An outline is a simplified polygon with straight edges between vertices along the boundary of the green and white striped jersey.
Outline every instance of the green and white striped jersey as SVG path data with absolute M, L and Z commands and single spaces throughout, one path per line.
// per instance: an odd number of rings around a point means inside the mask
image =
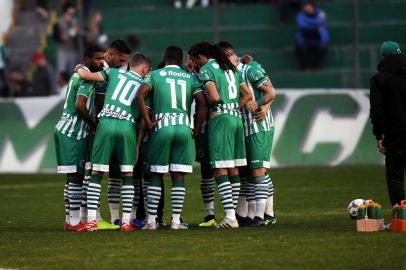
M 240 93 L 239 86 L 245 82 L 240 71 L 236 70 L 234 73 L 232 70 L 223 71 L 218 64 L 215 59 L 211 59 L 199 70 L 199 80 L 205 85 L 209 82 L 214 82 L 216 86 L 217 91 L 220 97 L 220 99 L 218 103 L 210 107 L 210 111 L 212 116 L 220 114 L 230 114 L 241 118 L 241 111 L 238 107 Z
M 143 81 L 140 75 L 132 71 L 121 69 L 110 68 L 106 71 L 99 72 L 108 83 L 104 101 L 104 104 L 102 109 L 98 116 L 100 118 L 113 118 L 130 121 L 135 123 L 138 113 L 134 99 L 139 88 Z
M 259 63 L 253 61 L 246 65 L 239 64 L 238 68 L 241 72 L 253 96 L 253 100 L 258 100 L 262 98 L 264 94 L 262 90 L 259 89 L 262 84 L 270 80 L 265 71 Z M 250 112 L 244 108 L 243 111 L 243 116 L 245 131 L 245 135 L 248 136 L 263 131 L 270 131 L 274 127 L 274 123 L 272 114 L 271 109 L 269 109 L 264 120 L 262 122 L 258 122 L 254 121 L 254 115 Z
M 149 95 L 153 96 L 153 102 L 152 109 L 158 122 L 156 130 L 166 126 L 183 125 L 190 126 L 191 105 L 193 100 L 193 95 L 203 90 L 201 85 L 197 78 L 192 74 L 182 69 L 176 65 L 169 65 L 164 68 L 153 71 L 144 78 L 144 83 L 150 87 L 152 91 Z
M 68 86 L 62 115 L 59 121 L 56 126 L 56 129 L 61 133 L 69 137 L 75 138 L 78 140 L 85 139 L 89 132 L 89 128 L 86 122 L 79 116 L 75 106 L 77 96 L 82 95 L 87 97 L 87 102 L 86 106 L 89 112 L 93 111 L 94 100 L 94 84 L 93 82 L 81 80 L 78 74 L 74 73 L 70 78 Z

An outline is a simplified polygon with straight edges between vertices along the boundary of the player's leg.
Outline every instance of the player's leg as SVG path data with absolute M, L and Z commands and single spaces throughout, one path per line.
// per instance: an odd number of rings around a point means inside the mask
M 239 173 L 241 181 L 240 195 L 238 199 L 238 203 L 236 211 L 236 215 L 238 222 L 240 226 L 244 226 L 247 224 L 248 214 L 248 208 L 247 193 L 248 189 L 247 184 L 249 173 L 247 166 L 243 166 L 245 167 L 239 167 Z
M 136 223 L 137 213 L 138 212 L 144 208 L 143 203 L 139 203 L 141 202 L 140 197 L 142 197 L 142 165 L 143 161 L 141 156 L 139 152 L 138 155 L 138 159 L 135 166 L 134 167 L 133 175 L 134 195 L 132 211 L 130 217 L 130 223 L 135 226 Z
M 143 229 L 146 230 L 156 230 L 157 228 L 156 222 L 158 205 L 161 197 L 162 190 L 161 186 L 161 182 L 165 173 L 169 172 L 169 165 L 170 153 L 171 145 L 174 133 L 173 127 L 165 127 L 158 130 L 153 133 L 149 142 L 148 153 L 148 159 L 150 166 L 151 175 L 148 182 L 147 195 L 147 200 L 148 216 L 147 223 Z
M 191 134 L 191 129 L 187 126 L 175 126 L 174 129 L 175 133 L 171 149 L 170 160 L 170 167 L 172 182 L 171 196 L 172 206 L 172 220 L 171 229 L 186 229 L 189 227 L 184 223 L 182 222 L 180 218 L 183 207 L 185 195 L 185 190 L 184 177 L 185 173 L 192 173 L 193 169 L 193 164 L 195 153 L 195 148 Z
M 80 215 L 81 223 L 84 224 L 87 222 L 87 191 L 92 172 L 91 156 L 94 138 L 94 135 L 89 135 L 86 140 L 86 158 L 85 173 L 82 186 L 82 202 L 80 210 Z
M 267 172 L 265 175 L 267 179 L 268 183 L 268 196 L 266 205 L 264 218 L 265 224 L 266 225 L 272 225 L 276 224 L 277 220 L 274 211 L 274 188 L 272 180 L 269 174 Z M 274 128 L 272 128 L 268 133 L 268 142 L 270 151 L 269 154 L 269 158 L 265 163 L 264 161 L 265 167 L 265 168 L 269 169 L 270 167 L 270 160 L 273 143 L 274 132 Z
M 128 121 L 117 121 L 116 140 L 115 148 L 116 150 L 115 155 L 117 156 L 122 177 L 122 187 L 121 191 L 122 209 L 122 218 L 121 231 L 129 231 L 133 229 L 133 228 L 130 224 L 131 213 L 133 212 L 133 204 L 135 191 L 133 190 L 135 189 L 133 181 L 133 171 L 134 165 L 136 161 L 136 136 L 134 124 Z
M 226 216 L 217 226 L 219 228 L 239 227 L 236 219 L 232 196 L 232 188 L 228 174 L 228 168 L 234 168 L 234 146 L 236 125 L 233 116 L 219 115 L 218 116 L 211 118 L 209 124 L 209 142 L 211 166 L 214 170 L 213 172 L 215 180 L 216 180 L 221 200 Z
M 122 181 L 120 169 L 118 160 L 116 156 L 117 155 L 113 155 L 112 159 L 109 165 L 109 177 L 107 195 L 108 193 L 108 202 L 110 211 L 111 223 L 115 225 L 121 226 L 120 213 L 120 198 L 122 186 Z

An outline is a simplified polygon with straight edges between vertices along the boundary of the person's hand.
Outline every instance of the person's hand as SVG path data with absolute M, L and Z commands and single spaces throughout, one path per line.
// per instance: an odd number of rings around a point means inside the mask
M 199 129 L 198 131 L 195 127 L 192 131 L 192 135 L 194 139 L 199 137 L 200 134 Z
M 147 128 L 151 130 L 158 124 L 158 120 L 153 120 L 155 121 L 151 121 L 147 123 L 146 124 Z
M 383 139 L 379 139 L 381 140 L 377 140 L 377 145 L 378 149 L 381 154 L 385 154 L 385 149 L 383 145 Z
M 246 109 L 251 112 L 253 112 L 258 109 L 258 103 L 255 101 L 249 101 L 246 105 Z
M 254 118 L 255 122 L 260 122 L 264 120 L 266 116 L 266 111 L 261 107 L 255 111 Z
M 89 124 L 89 128 L 91 132 L 92 133 L 94 134 L 96 132 L 97 124 L 95 121 L 91 121 Z

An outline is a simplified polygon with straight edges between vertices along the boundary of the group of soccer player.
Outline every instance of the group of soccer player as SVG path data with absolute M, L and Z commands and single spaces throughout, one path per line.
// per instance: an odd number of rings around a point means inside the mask
M 273 184 L 268 174 L 274 130 L 274 125 L 270 107 L 276 95 L 271 82 L 261 65 L 248 56 L 239 59 L 229 42 L 220 42 L 214 45 L 204 41 L 193 44 L 189 49 L 186 62 L 181 48 L 174 46 L 168 47 L 158 68 L 152 71 L 150 59 L 142 54 L 130 55 L 130 51 L 125 41 L 115 40 L 106 51 L 96 45 L 85 48 L 83 62 L 77 66 L 69 82 L 61 119 L 56 126 L 54 134 L 58 171 L 67 175 L 64 193 L 66 216 L 65 231 L 93 231 L 107 229 L 119 229 L 123 231 L 131 231 L 136 229 L 155 230 L 164 224 L 162 217 L 163 199 L 163 177 L 168 172 L 172 180 L 171 197 L 172 214 L 171 229 L 188 229 L 189 225 L 180 218 L 186 193 L 184 181 L 186 174 L 192 173 L 194 160 L 201 163 L 201 192 L 207 215 L 199 226 L 221 228 L 256 227 L 276 224 L 273 208 Z M 108 198 L 111 217 L 111 223 L 102 219 L 100 213 L 101 181 L 105 172 L 109 172 Z M 214 213 L 215 182 L 225 213 L 224 219 L 217 223 Z M 122 215 L 120 219 L 120 198 L 122 205 Z M 148 216 L 145 215 L 144 196 Z

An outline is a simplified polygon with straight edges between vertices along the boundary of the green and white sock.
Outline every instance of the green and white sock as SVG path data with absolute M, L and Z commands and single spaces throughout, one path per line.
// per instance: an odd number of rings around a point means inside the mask
M 248 212 L 247 216 L 251 219 L 253 219 L 255 216 L 256 209 L 255 192 L 255 183 L 249 181 L 247 184 L 247 196 L 248 208 Z
M 247 193 L 247 180 L 245 177 L 240 179 L 241 180 L 240 195 L 238 199 L 238 203 L 236 213 L 241 217 L 247 217 L 248 213 L 248 204 L 246 195 Z
M 240 179 L 239 175 L 233 175 L 229 176 L 229 177 L 232 188 L 232 196 L 234 209 L 238 208 L 237 207 L 239 197 L 240 193 L 240 188 L 241 184 L 240 183 Z
M 141 180 L 139 179 L 133 179 L 134 193 L 133 205 L 132 208 L 130 217 L 130 221 L 136 218 L 136 214 L 139 203 L 140 197 L 140 191 L 139 184 Z
M 182 180 L 176 180 L 178 181 L 173 181 L 171 192 L 172 212 L 172 222 L 179 224 L 180 222 L 180 217 L 183 207 L 185 196 L 185 188 L 184 181 Z
M 68 192 L 69 194 L 69 200 L 70 210 L 69 214 L 70 216 L 69 220 L 71 225 L 74 226 L 78 225 L 80 221 L 80 208 L 82 201 L 82 180 L 80 179 L 71 179 L 69 182 Z
M 214 197 L 215 183 L 214 178 L 206 179 L 201 178 L 201 182 L 200 187 L 204 206 L 209 216 L 210 215 L 214 215 Z
M 256 207 L 255 216 L 264 219 L 265 208 L 267 201 L 269 189 L 269 184 L 267 179 L 264 174 L 263 176 L 259 176 L 255 177 L 255 195 Z
M 108 200 L 111 217 L 111 222 L 112 224 L 115 220 L 120 218 L 119 214 L 120 210 L 120 195 L 122 187 L 122 179 L 120 178 L 115 178 L 111 177 L 109 178 L 108 187 Z
M 121 197 L 123 208 L 123 210 L 122 223 L 129 224 L 130 222 L 130 218 L 133 206 L 134 194 L 133 176 L 124 176 L 122 180 Z
M 80 218 L 82 223 L 85 223 L 87 220 L 87 191 L 91 175 L 85 175 L 82 186 L 82 202 L 80 210 Z
M 148 217 L 148 223 L 152 223 L 156 222 L 157 212 L 157 210 L 162 191 L 161 186 L 161 180 L 151 178 L 148 183 L 147 196 Z
M 268 191 L 268 196 L 266 204 L 265 212 L 267 215 L 274 216 L 274 203 L 273 201 L 274 189 L 272 181 L 269 175 L 266 175 L 269 190 Z
M 87 195 L 88 215 L 88 222 L 95 221 L 97 220 L 97 211 L 100 198 L 101 188 L 101 184 L 102 176 L 98 175 L 92 175 L 89 183 Z
M 222 204 L 225 211 L 226 215 L 229 219 L 234 220 L 236 219 L 235 214 L 235 212 L 232 197 L 232 189 L 231 184 L 228 178 L 228 175 L 224 175 L 217 177 L 216 180 Z
M 65 222 L 68 224 L 70 224 L 70 212 L 69 195 L 69 180 L 67 179 L 64 186 L 64 195 L 65 213 Z

